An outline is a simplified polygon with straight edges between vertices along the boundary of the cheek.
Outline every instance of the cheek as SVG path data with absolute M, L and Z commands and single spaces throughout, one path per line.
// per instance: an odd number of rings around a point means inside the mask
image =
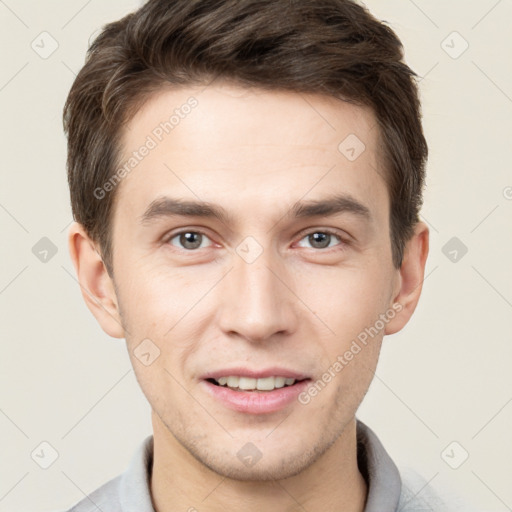
M 119 284 L 118 289 L 124 318 L 130 331 L 138 331 L 145 330 L 160 339 L 176 324 L 177 320 L 183 317 L 204 294 L 207 289 L 206 284 L 201 285 L 201 279 L 197 277 L 193 278 L 191 273 L 167 268 L 161 270 L 153 268 L 138 267 L 134 263 L 123 276 L 123 282 Z
M 319 318 L 323 320 L 341 342 L 345 342 L 356 337 L 362 330 L 375 324 L 381 314 L 389 307 L 390 285 L 389 277 L 377 270 L 368 268 L 344 268 L 332 269 L 330 275 L 318 273 L 299 283 L 299 296 L 302 296 L 304 301 Z
M 205 325 L 202 319 L 207 316 L 202 309 L 206 303 L 205 298 L 209 289 L 218 281 L 217 274 L 203 275 L 190 267 L 186 269 L 154 268 L 137 268 L 134 263 L 130 268 L 130 273 L 126 272 L 124 281 L 118 287 L 118 299 L 121 307 L 123 323 L 127 331 L 126 339 L 133 365 L 140 368 L 138 378 L 143 379 L 148 383 L 152 383 L 155 373 L 152 369 L 161 367 L 160 379 L 168 380 L 169 375 L 162 374 L 167 370 L 172 371 L 183 366 L 197 348 L 197 340 L 201 339 Z M 159 354 L 150 372 L 137 360 L 135 353 L 144 350 L 138 346 L 145 340 L 151 350 Z M 172 379 L 167 384 L 172 385 Z M 157 348 L 153 348 L 152 342 Z

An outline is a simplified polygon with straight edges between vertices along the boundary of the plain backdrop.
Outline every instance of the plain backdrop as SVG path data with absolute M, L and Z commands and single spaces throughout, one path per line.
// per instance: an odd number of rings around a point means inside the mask
M 423 294 L 414 317 L 402 332 L 386 338 L 376 376 L 358 416 L 374 429 L 399 466 L 413 466 L 434 486 L 446 486 L 483 511 L 512 511 L 512 270 L 512 177 L 510 151 L 512 143 L 512 2 L 508 0 L 449 1 L 369 0 L 366 4 L 377 17 L 387 21 L 403 40 L 407 61 L 420 77 L 425 131 L 431 148 L 423 218 L 431 227 L 431 248 Z M 83 302 L 67 250 L 66 235 L 71 219 L 65 170 L 66 146 L 61 119 L 63 103 L 75 76 L 83 64 L 88 42 L 102 26 L 141 5 L 134 0 L 50 0 L 46 1 L 0 0 L 1 67 L 0 72 L 1 177 L 0 198 L 1 248 L 0 283 L 1 340 L 0 375 L 0 512 L 63 510 L 125 469 L 141 440 L 151 433 L 150 410 L 136 382 L 123 340 L 112 340 L 101 330 Z

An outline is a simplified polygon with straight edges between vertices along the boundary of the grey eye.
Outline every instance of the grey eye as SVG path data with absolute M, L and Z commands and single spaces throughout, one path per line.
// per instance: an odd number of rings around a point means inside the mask
M 330 247 L 336 244 L 331 245 L 331 242 L 336 239 L 341 242 L 341 238 L 337 235 L 328 231 L 316 231 L 310 233 L 303 237 L 302 241 L 303 240 L 307 239 L 312 248 L 319 249 L 324 249 Z
M 178 239 L 179 247 L 189 250 L 194 250 L 202 247 L 203 242 L 208 239 L 204 234 L 199 232 L 193 231 L 182 231 L 184 232 L 178 233 L 168 240 L 170 244 L 177 246 L 171 242 L 176 239 Z

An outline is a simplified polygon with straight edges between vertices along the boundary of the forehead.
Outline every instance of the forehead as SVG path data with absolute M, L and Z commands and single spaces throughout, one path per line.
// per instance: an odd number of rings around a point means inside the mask
M 380 155 L 377 123 L 371 110 L 325 96 L 282 91 L 250 89 L 224 83 L 211 86 L 164 89 L 153 95 L 127 124 L 122 137 L 122 153 L 120 167 L 124 165 L 127 172 L 119 184 L 120 200 L 127 199 L 132 208 L 141 211 L 150 203 L 166 193 L 190 199 L 224 203 L 235 208 L 258 210 L 269 204 L 282 204 L 284 199 L 292 203 L 303 197 L 314 199 L 323 193 L 342 192 L 363 198 L 370 208 L 385 208 L 387 198 Z
M 276 146 L 325 150 L 327 146 L 332 150 L 336 150 L 344 135 L 355 134 L 366 144 L 371 145 L 378 136 L 378 129 L 372 110 L 365 106 L 360 106 L 320 94 L 310 94 L 281 90 L 267 90 L 243 87 L 221 81 L 215 85 L 177 88 L 163 88 L 150 96 L 126 126 L 123 136 L 124 148 L 136 147 L 142 135 L 149 135 L 158 143 L 165 143 L 174 138 L 182 149 L 195 149 L 194 139 L 201 138 L 201 144 L 216 146 L 249 141 L 243 138 L 249 134 L 253 141 L 249 149 L 265 144 Z M 281 136 L 275 140 L 276 132 Z

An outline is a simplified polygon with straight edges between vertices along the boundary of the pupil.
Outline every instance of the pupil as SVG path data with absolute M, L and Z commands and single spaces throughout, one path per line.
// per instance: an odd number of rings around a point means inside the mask
M 198 233 L 190 232 L 186 232 L 188 233 L 183 233 L 180 238 L 180 241 L 185 248 L 192 249 L 198 248 L 201 244 L 201 235 Z M 194 242 L 193 238 L 197 238 L 195 242 Z
M 310 243 L 314 246 L 312 247 L 323 248 L 328 247 L 329 243 L 329 239 L 330 235 L 325 233 L 314 233 L 310 235 Z M 311 239 L 312 236 L 312 241 Z

